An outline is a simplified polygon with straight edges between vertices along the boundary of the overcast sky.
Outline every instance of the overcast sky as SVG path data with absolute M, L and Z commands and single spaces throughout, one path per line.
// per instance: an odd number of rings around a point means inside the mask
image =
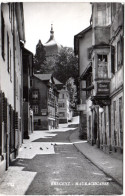
M 37 44 L 39 39 L 41 40 L 43 44 L 47 42 L 49 38 L 50 34 L 51 23 L 53 25 L 55 38 L 57 42 L 64 46 L 73 47 L 73 43 L 74 35 L 78 33 L 90 25 L 91 9 L 91 5 L 90 3 L 86 3 L 78 2 L 80 3 L 72 2 L 47 2 L 49 3 L 43 2 L 36 3 L 34 2 L 30 2 L 28 3 L 24 2 L 24 13 L 25 27 L 26 43 L 25 47 L 31 51 L 31 52 L 35 53 L 36 48 L 36 44 Z

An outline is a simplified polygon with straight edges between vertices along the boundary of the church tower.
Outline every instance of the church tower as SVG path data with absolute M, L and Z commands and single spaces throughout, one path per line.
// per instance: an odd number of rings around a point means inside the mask
M 56 42 L 55 37 L 54 39 L 54 35 L 53 24 L 51 24 L 50 37 L 48 41 L 44 44 L 46 52 L 46 57 L 49 58 L 47 57 L 52 57 L 56 55 L 60 50 L 62 46 Z

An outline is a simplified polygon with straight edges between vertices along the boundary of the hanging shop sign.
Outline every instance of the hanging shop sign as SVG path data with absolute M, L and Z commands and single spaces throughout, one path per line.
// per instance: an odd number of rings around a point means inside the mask
M 110 88 L 109 83 L 103 82 L 101 83 L 97 83 L 97 93 L 101 95 L 101 94 L 105 95 L 109 95 L 110 91 Z

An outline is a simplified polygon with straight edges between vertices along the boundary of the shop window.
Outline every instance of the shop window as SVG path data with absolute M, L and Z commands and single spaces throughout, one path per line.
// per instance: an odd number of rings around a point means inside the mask
M 108 63 L 107 55 L 97 55 L 98 67 L 98 78 L 107 78 L 108 75 L 107 70 L 107 61 Z
M 38 114 L 38 105 L 33 105 L 32 107 L 34 114 Z
M 116 101 L 113 101 L 113 118 L 114 132 L 114 143 L 115 147 L 117 145 L 117 141 L 116 134 L 117 136 L 116 129 Z
M 89 114 L 89 139 L 91 139 L 91 116 Z
M 107 129 L 107 125 L 106 114 L 106 108 L 104 111 L 104 117 L 105 129 L 105 133 L 104 131 L 105 135 L 105 144 L 107 144 L 107 131 L 106 133 Z
M 38 98 L 38 90 L 33 90 L 32 93 L 32 99 L 33 99 L 37 100 Z

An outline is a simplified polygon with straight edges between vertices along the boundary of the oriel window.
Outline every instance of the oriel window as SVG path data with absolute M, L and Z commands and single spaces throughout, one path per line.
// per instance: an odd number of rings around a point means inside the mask
M 98 78 L 107 78 L 108 77 L 107 64 L 108 62 L 107 55 L 103 55 L 99 54 L 97 55 L 98 67 Z

